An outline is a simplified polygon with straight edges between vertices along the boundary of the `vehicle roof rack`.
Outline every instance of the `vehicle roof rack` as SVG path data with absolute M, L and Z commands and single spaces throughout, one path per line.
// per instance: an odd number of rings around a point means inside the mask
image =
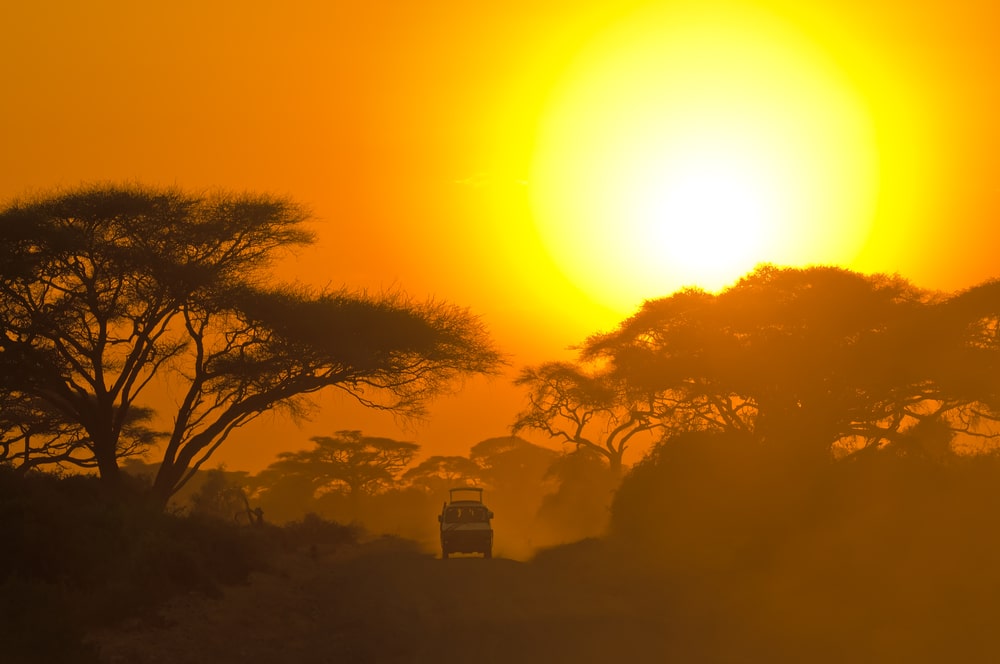
M 482 503 L 483 488 L 477 487 L 458 487 L 449 489 L 449 502 L 458 502 L 464 500 L 473 500 Z M 455 496 L 459 492 L 466 492 L 471 494 L 474 493 L 476 494 L 475 498 L 462 498 L 456 499 Z

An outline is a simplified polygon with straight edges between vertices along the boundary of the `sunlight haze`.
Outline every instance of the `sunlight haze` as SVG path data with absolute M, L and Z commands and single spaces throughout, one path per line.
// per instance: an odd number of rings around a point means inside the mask
M 626 311 L 638 301 L 688 286 L 718 290 L 762 262 L 792 265 L 822 263 L 850 265 L 867 238 L 878 189 L 877 133 L 864 99 L 830 57 L 779 16 L 730 2 L 651 5 L 612 23 L 583 48 L 563 75 L 545 112 L 532 178 L 536 214 L 546 245 L 570 278 L 599 299 Z

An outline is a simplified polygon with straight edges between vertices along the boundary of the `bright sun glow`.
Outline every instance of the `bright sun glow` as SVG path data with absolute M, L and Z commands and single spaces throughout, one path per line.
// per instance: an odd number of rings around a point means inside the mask
M 531 178 L 532 203 L 542 240 L 561 269 L 592 297 L 616 308 L 629 309 L 643 299 L 663 295 L 686 285 L 720 289 L 762 262 L 795 265 L 814 263 L 849 264 L 866 239 L 876 201 L 878 164 L 874 133 L 868 111 L 842 71 L 817 46 L 772 15 L 731 4 L 711 6 L 701 1 L 682 8 L 679 3 L 640 10 L 608 27 L 581 50 L 554 90 L 540 128 Z

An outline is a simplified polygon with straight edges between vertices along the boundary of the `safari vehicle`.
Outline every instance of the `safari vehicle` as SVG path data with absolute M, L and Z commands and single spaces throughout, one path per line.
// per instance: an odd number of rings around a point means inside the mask
M 449 501 L 445 503 L 439 516 L 442 559 L 447 559 L 451 553 L 482 553 L 485 558 L 492 558 L 493 532 L 490 520 L 495 516 L 485 505 L 482 499 L 483 489 L 476 487 L 462 487 L 449 489 Z

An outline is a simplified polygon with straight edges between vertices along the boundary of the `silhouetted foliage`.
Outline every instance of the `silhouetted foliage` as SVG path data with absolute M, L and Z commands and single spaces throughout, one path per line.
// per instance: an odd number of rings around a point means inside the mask
M 612 534 L 629 544 L 636 557 L 655 567 L 705 574 L 726 571 L 758 555 L 757 547 L 772 545 L 777 532 L 791 526 L 802 528 L 808 521 L 812 501 L 823 498 L 826 467 L 800 466 L 762 446 L 745 432 L 702 432 L 684 433 L 659 443 L 646 458 L 630 470 L 616 493 L 613 506 Z
M 46 400 L 12 389 L 0 392 L 0 462 L 17 467 L 22 474 L 39 467 L 54 466 L 85 469 L 98 467 L 88 432 L 79 422 L 68 420 L 66 414 Z M 122 427 L 117 449 L 118 459 L 124 459 L 143 454 L 164 435 L 148 427 L 154 415 L 153 409 L 133 405 L 122 421 Z
M 1000 555 L 1000 532 L 992 526 L 1000 506 L 1000 458 L 996 454 L 958 455 L 942 446 L 950 428 L 923 425 L 909 429 L 889 444 L 820 465 L 774 450 L 745 432 L 690 432 L 665 440 L 627 474 L 614 500 L 611 531 L 603 556 L 626 564 L 646 592 L 682 601 L 690 628 L 719 630 L 712 642 L 677 643 L 688 659 L 700 661 L 800 661 L 806 652 L 810 661 L 883 660 L 904 657 L 907 661 L 980 660 L 993 652 L 990 624 L 996 615 L 995 588 L 1000 579 L 994 560 Z
M 537 561 L 553 571 L 628 591 L 634 609 L 663 616 L 664 659 L 683 661 L 928 661 L 988 659 L 995 648 L 989 625 L 997 614 L 992 590 L 1000 580 L 994 561 L 1000 553 L 1000 532 L 991 526 L 1000 504 L 1000 462 L 992 443 L 997 434 L 1000 345 L 1000 287 L 993 281 L 950 295 L 924 291 L 897 277 L 858 274 L 836 268 L 781 269 L 764 266 L 717 295 L 693 289 L 648 302 L 614 331 L 587 339 L 575 364 L 547 365 L 525 371 L 522 382 L 532 388 L 527 424 L 571 441 L 576 432 L 596 421 L 599 407 L 614 407 L 609 421 L 639 420 L 662 434 L 649 455 L 627 473 L 613 500 L 608 538 L 542 552 Z
M 281 546 L 280 538 L 268 538 L 255 529 L 239 528 L 230 521 L 175 516 L 142 502 L 124 503 L 93 476 L 56 476 L 38 472 L 22 473 L 0 466 L 0 521 L 4 534 L 4 546 L 0 548 L 0 632 L 4 662 L 97 662 L 96 654 L 83 641 L 89 630 L 146 614 L 172 595 L 194 592 L 217 596 L 221 585 L 244 581 L 251 570 L 264 568 L 272 546 Z
M 489 506 L 497 513 L 497 554 L 525 558 L 533 549 L 603 532 L 608 518 L 608 507 L 616 480 L 599 456 L 587 450 L 564 455 L 515 436 L 492 437 L 473 446 L 468 456 L 431 456 L 415 464 L 416 445 L 382 438 L 372 438 L 353 431 L 314 439 L 315 449 L 280 454 L 277 461 L 246 481 L 251 504 L 261 506 L 270 523 L 284 524 L 313 512 L 325 518 L 362 525 L 369 532 L 404 537 L 421 543 L 428 551 L 439 549 L 439 525 L 434 518 L 452 487 L 473 486 L 486 488 Z
M 478 486 L 482 481 L 483 468 L 468 457 L 454 455 L 448 456 L 435 455 L 428 458 L 406 471 L 402 478 L 415 488 L 437 497 L 445 495 L 450 488 L 465 486 Z
M 94 463 L 93 456 L 88 449 L 86 433 L 81 427 L 65 420 L 61 413 L 42 400 L 14 392 L 0 393 L 0 462 L 16 465 L 23 473 L 39 465 L 66 463 L 85 467 Z
M 228 472 L 221 466 L 198 474 L 203 476 L 199 485 L 190 498 L 190 510 L 192 514 L 248 524 L 255 522 L 255 517 L 249 503 L 245 487 L 248 483 L 248 472 Z
M 10 205 L 0 214 L 0 362 L 8 368 L 2 390 L 55 417 L 54 424 L 69 428 L 54 439 L 73 448 L 73 458 L 94 464 L 107 484 L 119 485 L 119 459 L 149 438 L 132 439 L 128 424 L 155 378 L 174 389 L 175 411 L 151 492 L 162 505 L 235 429 L 277 407 L 301 416 L 308 409 L 307 395 L 330 386 L 341 389 L 365 405 L 418 415 L 425 401 L 465 374 L 493 372 L 501 361 L 478 320 L 462 309 L 438 303 L 415 304 L 398 297 L 332 292 L 314 294 L 302 288 L 271 286 L 267 268 L 281 251 L 310 243 L 313 236 L 303 228 L 308 214 L 292 201 L 261 195 L 218 194 L 206 196 L 139 187 L 95 186 Z
M 658 422 L 653 416 L 652 405 L 646 396 L 628 391 L 628 382 L 600 367 L 593 368 L 562 362 L 552 362 L 524 369 L 515 383 L 529 388 L 528 407 L 517 416 L 513 427 L 514 433 L 526 429 L 539 430 L 562 443 L 574 445 L 578 449 L 587 449 L 604 457 L 614 475 L 620 475 L 623 468 L 623 457 L 633 437 L 657 428 Z
M 332 552 L 345 545 L 357 542 L 364 532 L 357 525 L 346 525 L 324 519 L 313 512 L 308 512 L 301 519 L 287 523 L 283 526 L 281 533 L 285 546 L 294 550 L 307 551 L 312 555 L 317 556 Z
M 626 392 L 652 406 L 647 417 L 661 425 L 666 435 L 696 430 L 745 432 L 754 440 L 815 461 L 889 443 L 923 420 L 939 421 L 966 435 L 995 438 L 997 383 L 993 378 L 1000 356 L 997 328 L 1000 312 L 999 286 L 991 283 L 948 297 L 921 290 L 898 277 L 867 276 L 836 268 L 781 269 L 763 266 L 717 296 L 693 289 L 648 302 L 615 331 L 590 338 L 581 351 L 581 362 L 594 363 L 627 386 Z
M 301 519 L 306 513 L 313 512 L 332 519 L 333 515 L 321 513 L 316 502 L 316 487 L 296 474 L 286 474 L 267 467 L 251 479 L 253 503 L 262 508 L 269 522 L 282 524 Z
M 496 490 L 519 486 L 529 485 L 538 486 L 546 475 L 551 465 L 559 456 L 557 452 L 534 444 L 517 436 L 506 436 L 486 439 L 471 447 L 469 458 L 482 469 L 481 474 L 484 481 Z
M 546 478 L 557 483 L 557 489 L 543 497 L 538 512 L 539 523 L 555 540 L 568 540 L 605 535 L 609 520 L 611 502 L 620 479 L 611 467 L 602 461 L 602 456 L 587 447 L 575 451 L 564 454 L 553 461 L 546 473 Z
M 360 431 L 339 431 L 333 436 L 317 436 L 310 439 L 316 445 L 313 449 L 279 454 L 277 461 L 261 474 L 295 477 L 297 481 L 313 487 L 314 494 L 336 491 L 353 496 L 372 495 L 392 484 L 412 459 L 419 449 L 419 445 L 411 442 L 393 440 L 388 438 L 363 436 Z
M 361 518 L 366 502 L 373 496 L 397 486 L 400 477 L 420 448 L 415 443 L 379 437 L 363 436 L 360 431 L 339 431 L 333 436 L 318 436 L 311 439 L 314 444 L 312 449 L 283 453 L 254 479 L 257 489 L 256 499 L 260 501 L 266 511 L 271 512 L 271 506 L 278 502 L 278 515 L 286 518 L 292 513 L 287 511 L 289 505 L 295 505 L 299 511 L 314 511 L 340 519 L 353 521 Z

